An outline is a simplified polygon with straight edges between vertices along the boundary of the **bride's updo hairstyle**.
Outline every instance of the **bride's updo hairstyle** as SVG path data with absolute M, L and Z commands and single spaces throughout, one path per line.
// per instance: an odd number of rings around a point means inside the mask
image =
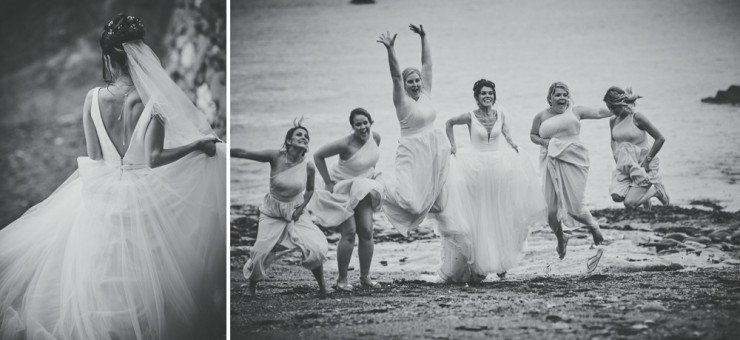
M 121 13 L 115 16 L 109 23 L 105 25 L 103 32 L 100 39 L 100 45 L 102 50 L 103 70 L 103 79 L 107 82 L 111 83 L 114 79 L 112 72 L 112 63 L 116 64 L 122 71 L 127 72 L 126 56 L 122 44 L 126 42 L 143 39 L 145 34 L 144 26 L 139 18 L 132 16 L 128 16 Z
M 473 93 L 474 97 L 477 101 L 481 91 L 483 87 L 489 87 L 492 89 L 493 93 L 493 102 L 495 103 L 497 98 L 496 93 L 495 83 L 489 80 L 485 79 L 480 79 L 474 83 L 473 89 Z

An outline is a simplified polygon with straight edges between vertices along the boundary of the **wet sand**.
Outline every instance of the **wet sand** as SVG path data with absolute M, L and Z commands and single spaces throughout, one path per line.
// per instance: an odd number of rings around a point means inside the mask
M 299 257 L 285 257 L 270 269 L 271 279 L 260 284 L 257 297 L 246 296 L 247 284 L 240 272 L 256 233 L 256 210 L 251 206 L 232 206 L 231 338 L 462 338 L 475 337 L 532 338 L 609 338 L 632 337 L 729 338 L 740 331 L 740 214 L 681 207 L 654 207 L 651 211 L 599 210 L 593 214 L 601 220 L 607 240 L 599 267 L 592 273 L 587 273 L 585 261 L 597 251 L 584 230 L 573 230 L 565 260 L 557 259 L 554 237 L 545 226 L 532 230 L 521 265 L 510 271 L 504 281 L 492 274 L 481 284 L 431 284 L 420 279 L 435 274 L 439 259 L 439 241 L 427 223 L 408 240 L 393 232 L 381 218 L 375 222 L 376 245 L 371 274 L 383 287 L 370 290 L 358 289 L 354 292 L 334 292 L 326 299 L 317 299 L 316 285 L 309 271 L 299 266 Z M 336 235 L 326 230 L 330 245 L 329 259 L 324 265 L 327 284 L 332 285 L 336 279 Z M 350 283 L 359 284 L 358 258 L 353 254 L 349 275 Z

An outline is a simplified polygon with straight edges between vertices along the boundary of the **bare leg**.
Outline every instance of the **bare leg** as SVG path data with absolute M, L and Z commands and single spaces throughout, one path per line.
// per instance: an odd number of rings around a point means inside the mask
M 360 281 L 363 286 L 374 286 L 378 284 L 371 281 L 368 275 L 372 260 L 374 248 L 372 214 L 371 198 L 367 196 L 356 206 L 354 219 L 356 224 L 357 234 L 359 238 L 358 252 L 360 263 Z
M 328 292 L 326 288 L 323 273 L 323 265 L 311 270 L 319 286 L 319 297 L 321 298 L 325 298 L 328 294 Z
M 548 223 L 550 227 L 553 231 L 557 239 L 557 246 L 556 250 L 561 260 L 566 256 L 568 239 L 564 234 L 562 229 L 562 225 L 558 218 L 557 213 L 557 206 L 554 206 L 553 209 L 548 205 Z
M 352 286 L 347 283 L 347 275 L 349 263 L 354 249 L 355 243 L 356 227 L 354 218 L 350 217 L 338 227 L 341 234 L 341 238 L 337 247 L 337 259 L 338 269 L 337 290 L 352 290 Z
M 603 237 L 601 233 L 599 224 L 598 223 L 588 210 L 584 210 L 586 211 L 580 215 L 571 214 L 569 213 L 570 216 L 577 221 L 588 226 L 593 238 L 594 244 L 598 245 L 603 242 Z
M 355 221 L 357 228 L 357 234 L 359 238 L 358 251 L 360 262 L 360 273 L 361 277 L 367 277 L 369 273 L 374 249 L 373 236 L 372 213 L 372 209 L 369 203 L 369 197 L 367 197 L 361 201 L 355 209 Z
M 626 208 L 633 209 L 638 207 L 657 194 L 657 190 L 652 185 L 649 187 L 630 187 L 625 198 L 624 203 Z

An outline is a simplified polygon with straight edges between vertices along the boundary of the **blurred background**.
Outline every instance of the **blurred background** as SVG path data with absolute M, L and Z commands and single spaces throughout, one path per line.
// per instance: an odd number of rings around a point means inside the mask
M 171 76 L 200 109 L 220 136 L 225 137 L 226 113 L 226 0 L 167 0 L 159 1 L 137 0 L 71 0 L 57 1 L 27 0 L 4 0 L 0 5 L 0 28 L 3 51 L 0 55 L 0 194 L 0 228 L 4 227 L 32 206 L 45 198 L 76 169 L 76 158 L 86 155 L 82 121 L 82 108 L 87 91 L 96 86 L 103 86 L 101 54 L 98 41 L 104 25 L 118 12 L 140 17 L 145 25 L 147 42 L 154 50 Z

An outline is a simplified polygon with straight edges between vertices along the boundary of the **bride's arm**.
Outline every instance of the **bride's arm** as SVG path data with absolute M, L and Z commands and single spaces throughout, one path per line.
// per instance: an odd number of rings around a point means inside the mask
M 451 154 L 456 154 L 456 144 L 453 127 L 456 125 L 470 124 L 470 113 L 464 113 L 456 117 L 450 118 L 446 123 L 446 134 L 450 143 L 451 147 Z
M 501 115 L 502 125 L 502 133 L 506 140 L 513 149 L 517 152 L 519 152 L 517 146 L 514 142 L 510 135 L 510 132 L 507 124 L 506 123 L 505 116 L 502 111 Z
M 94 160 L 98 160 L 102 159 L 102 153 L 101 148 L 95 127 L 93 123 L 91 114 L 92 100 L 94 93 L 98 89 L 94 89 L 89 91 L 86 97 L 83 108 L 83 124 L 86 146 L 88 157 Z
M 185 145 L 168 149 L 164 149 L 164 142 L 165 132 L 163 123 L 158 116 L 154 115 L 148 125 L 145 138 L 145 155 L 149 162 L 149 167 L 154 168 L 168 164 L 178 160 L 192 152 L 201 151 L 205 153 L 209 156 L 215 155 L 215 144 L 217 141 L 216 137 L 198 140 Z

